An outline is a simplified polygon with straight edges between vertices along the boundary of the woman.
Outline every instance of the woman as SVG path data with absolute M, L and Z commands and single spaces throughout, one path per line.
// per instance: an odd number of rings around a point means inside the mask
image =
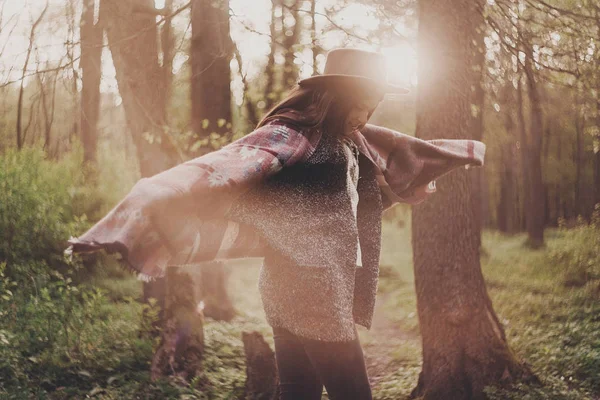
M 376 295 L 381 235 L 381 216 L 384 209 L 398 202 L 418 203 L 435 190 L 433 180 L 460 166 L 482 165 L 485 146 L 479 142 L 464 140 L 423 141 L 392 130 L 366 123 L 386 92 L 406 93 L 405 89 L 388 84 L 385 79 L 385 63 L 382 55 L 355 49 L 335 49 L 328 53 L 324 74 L 300 81 L 298 86 L 266 115 L 253 132 L 217 151 L 189 161 L 149 178 L 141 179 L 112 211 L 83 235 L 69 240 L 71 252 L 85 252 L 103 249 L 121 254 L 123 263 L 145 278 L 163 276 L 166 266 L 192 264 L 209 260 L 253 256 L 265 257 L 258 282 L 268 323 L 273 327 L 282 399 L 320 399 L 324 385 L 331 399 L 371 399 L 371 392 L 355 323 L 370 328 Z

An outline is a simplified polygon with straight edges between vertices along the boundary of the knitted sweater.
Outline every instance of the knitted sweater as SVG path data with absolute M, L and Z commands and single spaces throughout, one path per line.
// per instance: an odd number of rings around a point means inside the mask
M 259 280 L 259 287 L 267 320 L 271 326 L 285 328 L 298 336 L 327 341 L 346 341 L 355 338 L 354 322 L 370 328 L 376 296 L 381 236 L 381 216 L 383 208 L 374 165 L 363 155 L 358 155 L 358 161 L 343 141 L 331 135 L 323 135 L 312 155 L 303 162 L 287 168 L 246 193 L 228 213 L 228 218 L 241 224 L 253 226 L 270 245 L 266 252 Z M 355 188 L 358 198 L 352 199 L 353 182 L 349 178 L 349 168 L 355 161 L 361 173 Z M 361 255 L 361 268 L 357 268 L 357 254 Z

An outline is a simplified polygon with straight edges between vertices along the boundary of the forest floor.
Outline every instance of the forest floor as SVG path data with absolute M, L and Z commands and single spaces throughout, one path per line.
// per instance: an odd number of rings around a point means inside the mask
M 149 379 L 149 364 L 155 343 L 138 337 L 141 306 L 134 299 L 139 297 L 141 286 L 134 278 L 97 277 L 91 284 L 102 288 L 110 301 L 100 307 L 102 323 L 84 322 L 79 333 L 79 355 L 38 357 L 27 387 L 0 387 L 0 399 L 50 398 L 55 399 L 79 398 L 116 399 L 237 399 L 241 395 L 246 377 L 241 331 L 260 331 L 272 348 L 272 332 L 266 323 L 257 285 L 260 259 L 234 261 L 227 267 L 230 272 L 229 287 L 238 315 L 229 324 L 206 319 L 205 330 L 206 350 L 202 375 L 185 388 L 163 381 L 152 383 Z M 523 247 L 524 235 L 506 236 L 488 232 L 484 234 L 482 266 L 488 289 L 499 318 L 504 325 L 509 343 L 518 358 L 527 362 L 543 383 L 539 386 L 518 385 L 508 390 L 489 388 L 489 399 L 526 399 L 541 400 L 600 399 L 600 287 L 597 280 L 578 284 L 566 282 L 559 263 L 553 263 L 553 249 L 562 246 L 567 239 L 561 230 L 548 230 L 546 250 L 528 250 Z M 371 331 L 359 326 L 359 335 L 364 351 L 375 400 L 405 400 L 416 383 L 420 371 L 421 351 L 411 258 L 410 234 L 408 229 L 385 222 L 384 228 L 378 301 Z

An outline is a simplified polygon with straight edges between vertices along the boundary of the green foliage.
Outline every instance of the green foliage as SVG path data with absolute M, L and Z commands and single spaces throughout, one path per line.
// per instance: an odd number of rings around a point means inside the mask
M 77 206 L 84 203 L 76 189 L 77 185 L 81 183 L 81 179 L 77 180 L 77 169 L 71 159 L 57 163 L 46 160 L 42 151 L 34 148 L 27 148 L 20 151 L 9 149 L 0 158 L 0 258 L 7 261 L 6 274 L 19 281 L 33 279 L 44 267 L 44 263 L 54 268 L 64 266 L 62 255 L 62 245 L 64 240 L 69 237 L 69 233 L 80 230 L 85 222 L 85 218 L 78 218 L 82 210 L 76 210 Z M 18 260 L 36 260 L 36 262 L 26 264 L 27 269 L 18 268 Z
M 548 263 L 552 268 L 557 270 L 563 285 L 580 287 L 589 285 L 590 289 L 595 288 L 600 293 L 600 225 L 593 224 L 589 225 L 581 222 L 577 226 L 568 230 L 562 226 L 562 229 L 565 239 L 548 252 Z
M 86 393 L 92 390 L 98 381 L 104 382 L 120 370 L 147 370 L 152 347 L 150 342 L 138 338 L 138 330 L 143 318 L 142 307 L 130 299 L 120 305 L 110 304 L 103 291 L 84 289 L 75 285 L 69 275 L 54 272 L 52 279 L 39 287 L 30 282 L 31 288 L 20 287 L 17 292 L 13 281 L 4 274 L 5 262 L 0 270 L 0 317 L 2 321 L 0 332 L 0 394 L 6 393 L 7 398 L 44 397 L 51 392 L 64 390 L 71 393 Z

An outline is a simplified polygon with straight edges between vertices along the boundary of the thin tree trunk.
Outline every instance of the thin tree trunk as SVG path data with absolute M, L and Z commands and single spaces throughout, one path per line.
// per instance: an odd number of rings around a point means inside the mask
M 270 33 L 271 42 L 270 43 L 270 50 L 265 70 L 266 76 L 266 82 L 264 92 L 265 110 L 267 111 L 271 109 L 275 102 L 276 94 L 274 93 L 276 76 L 275 75 L 275 57 L 277 50 L 277 44 L 276 15 L 277 8 L 280 8 L 280 0 L 271 0 L 271 10 Z
M 597 147 L 599 147 L 595 150 L 594 161 L 594 204 L 600 204 L 600 91 L 598 91 L 596 105 L 596 123 L 597 135 L 595 139 Z
M 294 86 L 298 80 L 299 68 L 294 62 L 295 58 L 296 45 L 298 45 L 302 24 L 299 10 L 301 6 L 301 1 L 297 0 L 282 0 L 283 4 L 282 23 L 284 36 L 283 43 L 284 51 L 283 84 L 285 90 Z M 289 24 L 285 21 L 290 21 L 293 20 L 293 24 Z M 289 19 L 285 17 L 290 17 Z
M 311 7 L 310 11 L 311 23 L 311 39 L 312 61 L 312 75 L 318 75 L 317 58 L 320 52 L 320 46 L 317 45 L 316 20 L 316 0 L 311 0 Z
M 455 400 L 484 399 L 483 388 L 488 385 L 518 379 L 528 371 L 516 361 L 508 346 L 503 328 L 495 314 L 482 276 L 479 255 L 480 232 L 476 230 L 477 211 L 473 208 L 471 171 L 460 170 L 452 173 L 439 182 L 437 193 L 421 205 L 414 207 L 412 221 L 415 280 L 418 313 L 423 346 L 423 365 L 417 386 L 411 394 L 412 399 L 421 396 L 426 400 L 450 399 Z M 432 0 L 419 0 L 419 37 L 421 48 L 425 50 L 420 55 L 419 88 L 417 108 L 417 136 L 423 139 L 437 138 L 443 131 L 446 138 L 459 139 L 473 134 L 470 85 L 472 81 L 473 41 L 477 42 L 477 28 L 482 24 L 480 10 L 484 1 L 463 0 L 456 2 L 444 2 Z
M 81 137 L 84 154 L 84 164 L 95 167 L 97 163 L 96 153 L 98 136 L 97 127 L 99 117 L 100 101 L 101 60 L 103 37 L 103 30 L 99 23 L 94 23 L 94 13 L 96 2 L 101 0 L 84 0 L 80 26 L 81 48 L 81 53 L 80 64 L 82 71 L 81 77 L 82 81 L 81 98 L 81 112 L 80 116 L 81 122 Z
M 574 117 L 575 119 L 574 124 L 576 132 L 575 157 L 576 169 L 576 174 L 574 187 L 575 197 L 574 211 L 576 216 L 584 213 L 585 207 L 584 200 L 582 194 L 583 184 L 583 169 L 585 161 L 583 144 L 584 145 L 583 133 L 584 123 L 582 112 L 582 104 L 580 90 L 580 83 L 578 79 L 575 86 L 575 109 L 576 111 Z
M 167 125 L 169 120 L 168 111 L 168 106 L 170 103 L 172 91 L 173 74 L 172 69 L 173 69 L 174 45 L 174 38 L 171 17 L 169 17 L 173 11 L 173 0 L 166 0 L 165 3 L 164 12 L 167 16 L 164 22 L 161 33 L 162 63 L 163 82 L 165 102 L 165 109 L 164 120 Z
M 498 207 L 498 229 L 503 232 L 511 234 L 519 231 L 518 213 L 517 180 L 516 161 L 515 156 L 516 152 L 515 139 L 515 124 L 512 111 L 514 89 L 511 83 L 504 88 L 504 126 L 509 138 L 502 147 L 501 159 L 502 161 L 500 177 L 500 197 Z
M 50 105 L 48 101 L 46 89 L 46 84 L 47 78 L 43 78 L 42 75 L 48 74 L 38 74 L 37 76 L 40 89 L 40 97 L 44 120 L 44 141 L 43 148 L 46 153 L 53 158 L 57 158 L 57 155 L 52 155 L 50 151 L 51 136 L 54 117 L 56 85 L 56 81 L 59 73 L 55 72 L 54 77 L 50 85 Z
M 529 162 L 529 179 L 530 197 L 529 208 L 526 213 L 529 216 L 527 229 L 529 245 L 535 249 L 544 245 L 544 201 L 541 156 L 543 140 L 543 116 L 540 93 L 535 77 L 532 64 L 533 62 L 533 55 L 532 50 L 529 44 L 525 43 L 525 52 L 524 71 L 527 78 L 527 84 L 529 101 L 531 109 L 530 135 L 528 160 Z
M 528 162 L 529 152 L 528 138 L 524 111 L 523 92 L 522 81 L 523 77 L 519 74 L 517 89 L 517 110 L 520 140 L 521 168 L 522 182 L 523 204 L 521 212 L 522 216 L 521 221 L 522 228 L 527 229 L 529 225 L 529 221 L 530 217 L 528 212 L 531 207 L 531 194 L 529 189 L 530 183 L 529 160 Z
M 24 143 L 24 139 L 22 136 L 22 119 L 23 107 L 24 87 L 24 83 L 32 51 L 35 38 L 35 33 L 36 29 L 42 20 L 47 10 L 49 5 L 48 1 L 46 1 L 45 7 L 32 25 L 29 36 L 29 43 L 24 64 L 22 69 L 18 99 L 17 108 L 16 134 L 17 138 L 17 147 L 20 151 Z
M 242 69 L 243 61 L 237 45 L 234 44 L 234 52 L 235 56 L 238 66 L 238 70 L 242 80 L 243 86 L 243 105 L 246 111 L 247 118 L 253 128 L 257 125 L 259 121 L 255 105 L 252 101 L 249 95 L 249 85 L 245 75 Z

